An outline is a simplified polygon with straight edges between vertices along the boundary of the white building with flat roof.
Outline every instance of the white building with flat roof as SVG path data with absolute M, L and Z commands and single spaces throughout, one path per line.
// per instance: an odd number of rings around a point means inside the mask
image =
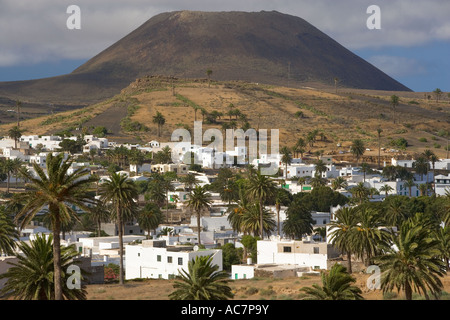
M 257 242 L 257 258 L 258 264 L 282 264 L 297 265 L 303 267 L 309 267 L 313 269 L 319 269 L 328 270 L 328 259 L 336 258 L 341 254 L 332 245 L 325 242 L 317 242 L 310 240 L 299 241 L 293 240 L 261 240 Z
M 166 279 L 170 279 L 180 274 L 181 270 L 188 271 L 188 262 L 199 256 L 212 256 L 212 264 L 219 266 L 218 272 L 223 269 L 222 254 L 222 250 L 215 249 L 205 250 L 195 250 L 191 247 L 186 246 L 174 247 L 167 247 L 165 240 L 143 240 L 141 245 L 127 245 L 125 248 L 126 269 L 125 267 L 125 279 L 129 280 L 139 278 Z
M 439 175 L 435 176 L 435 181 L 434 179 L 435 185 L 436 195 L 443 196 L 445 196 L 448 191 L 450 194 L 450 174 L 447 176 L 443 175 Z

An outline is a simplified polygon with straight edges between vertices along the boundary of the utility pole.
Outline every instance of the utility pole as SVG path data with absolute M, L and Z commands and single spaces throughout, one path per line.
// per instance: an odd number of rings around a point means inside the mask
M 289 60 L 288 65 L 288 88 L 290 85 L 290 75 L 291 67 L 291 63 Z
M 19 101 L 16 102 L 17 112 L 17 127 L 20 127 L 20 112 L 21 102 Z

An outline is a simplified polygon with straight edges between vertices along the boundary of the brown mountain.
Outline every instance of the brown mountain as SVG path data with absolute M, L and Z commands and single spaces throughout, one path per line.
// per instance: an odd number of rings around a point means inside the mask
M 325 34 L 301 18 L 277 12 L 202 12 L 181 11 L 159 14 L 69 74 L 57 77 L 36 80 L 0 83 L 0 96 L 50 103 L 89 103 L 107 98 L 115 94 L 137 78 L 146 75 L 158 74 L 190 78 L 205 78 L 207 69 L 213 70 L 212 79 L 223 80 L 241 80 L 278 85 L 298 86 L 313 83 L 318 85 L 333 86 L 335 77 L 339 79 L 340 86 L 354 88 L 396 91 L 411 91 L 409 89 L 345 48 Z

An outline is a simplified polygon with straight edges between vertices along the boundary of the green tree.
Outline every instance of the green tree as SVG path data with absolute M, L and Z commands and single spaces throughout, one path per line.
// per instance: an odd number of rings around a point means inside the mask
M 213 72 L 212 70 L 208 68 L 206 71 L 206 74 L 208 78 L 208 87 L 210 87 L 210 79 Z
M 347 186 L 348 188 L 348 183 L 345 178 L 341 177 L 336 177 L 331 183 L 333 191 L 334 190 L 345 189 Z
M 385 196 L 387 199 L 388 195 L 389 192 L 395 190 L 389 185 L 386 184 L 384 185 L 381 187 L 380 187 L 379 191 L 381 192 L 385 192 Z
M 403 223 L 397 233 L 393 234 L 390 245 L 386 246 L 382 255 L 378 256 L 375 261 L 380 267 L 382 272 L 381 281 L 381 289 L 385 292 L 390 292 L 395 288 L 399 291 L 403 291 L 407 300 L 412 300 L 412 292 L 423 293 L 428 300 L 430 293 L 436 296 L 441 292 L 443 285 L 440 279 L 445 273 L 445 262 L 440 258 L 439 241 L 434 238 L 427 225 L 420 224 L 416 223 L 412 218 Z
M 326 164 L 321 160 L 318 160 L 315 164 L 316 177 L 317 176 L 322 177 L 322 174 L 326 172 L 327 170 Z
M 290 151 L 289 148 L 285 147 L 282 147 L 280 151 L 281 157 L 281 162 L 285 164 L 284 176 L 286 180 L 287 178 L 287 166 L 291 164 L 293 159 Z
M 147 239 L 150 239 L 151 230 L 155 230 L 163 220 L 161 211 L 158 205 L 154 203 L 150 202 L 145 205 L 140 211 L 138 215 L 137 222 L 141 228 L 147 231 Z
M 256 236 L 262 229 L 264 234 L 270 235 L 276 227 L 276 221 L 274 220 L 273 213 L 265 208 L 263 208 L 262 213 L 262 220 L 261 217 L 261 211 L 258 202 L 249 204 L 247 208 L 244 212 L 241 220 L 243 230 Z
M 353 284 L 357 281 L 347 272 L 345 267 L 339 264 L 334 264 L 330 271 L 321 273 L 322 286 L 313 283 L 312 287 L 302 287 L 300 290 L 306 293 L 306 300 L 364 300 L 361 289 Z
M 17 126 L 15 126 L 8 130 L 8 136 L 12 139 L 14 139 L 15 144 L 15 148 L 17 148 L 17 143 L 20 139 L 22 135 L 23 131 Z
M 358 223 L 354 230 L 354 233 L 352 238 L 353 244 L 352 242 L 353 251 L 356 255 L 356 256 L 364 261 L 366 266 L 368 266 L 372 260 L 372 258 L 380 252 L 380 247 L 387 241 L 388 235 L 385 229 L 380 228 L 384 226 L 378 211 L 372 208 L 362 207 L 358 207 L 357 214 L 357 219 Z
M 201 223 L 200 219 L 202 211 L 210 208 L 211 204 L 211 200 L 210 195 L 205 187 L 200 186 L 196 186 L 191 192 L 188 196 L 189 198 L 187 202 L 188 207 L 189 207 L 195 211 L 197 218 L 198 245 L 201 245 Z
M 212 257 L 206 256 L 198 256 L 188 262 L 188 272 L 182 269 L 177 277 L 173 286 L 176 290 L 169 295 L 170 300 L 227 300 L 233 298 L 234 296 L 231 289 L 227 284 L 229 280 L 228 272 L 224 271 L 220 271 L 218 266 L 212 264 Z
M 88 212 L 88 217 L 92 222 L 96 224 L 97 228 L 97 236 L 100 237 L 102 233 L 101 227 L 101 223 L 104 223 L 110 221 L 110 213 L 107 209 L 104 204 L 99 203 L 93 207 Z
M 0 279 L 7 279 L 5 286 L 0 292 L 7 297 L 24 300 L 52 300 L 56 298 L 55 293 L 55 278 L 53 275 L 55 271 L 54 252 L 52 248 L 53 236 L 37 235 L 35 240 L 32 240 L 29 244 L 25 242 L 20 242 L 18 247 L 22 254 L 16 253 L 17 263 L 9 262 L 13 266 L 5 273 L 0 275 Z M 70 280 L 71 272 L 68 272 L 68 267 L 77 263 L 73 260 L 80 254 L 71 246 L 60 248 L 61 256 L 62 281 L 67 284 Z M 83 284 L 80 289 L 72 289 L 67 286 L 62 286 L 62 297 L 67 300 L 85 300 L 87 292 Z M 80 281 L 85 273 L 81 268 Z
M 429 163 L 428 159 L 424 156 L 419 156 L 413 163 L 413 168 L 415 169 L 416 173 L 421 175 L 421 180 L 423 180 L 423 176 L 424 174 L 427 175 L 428 173 L 429 167 Z M 428 176 L 427 179 L 428 181 Z
M 241 260 L 240 259 L 239 254 L 237 249 L 233 243 L 227 243 L 221 247 L 223 258 L 223 270 L 230 272 L 231 270 L 231 266 L 233 265 L 240 264 Z
M 46 159 L 46 172 L 37 164 L 33 162 L 33 168 L 39 178 L 37 178 L 21 169 L 21 171 L 24 177 L 31 182 L 27 184 L 27 189 L 24 193 L 18 194 L 17 201 L 24 205 L 15 218 L 17 222 L 20 221 L 20 227 L 23 228 L 32 220 L 37 213 L 47 207 L 52 227 L 53 237 L 54 286 L 55 292 L 53 297 L 57 300 L 62 300 L 63 294 L 61 280 L 62 279 L 61 260 L 60 233 L 62 230 L 62 224 L 74 218 L 78 220 L 77 212 L 72 208 L 77 207 L 85 211 L 89 211 L 88 205 L 94 205 L 98 202 L 88 193 L 88 187 L 95 182 L 92 178 L 86 178 L 89 172 L 82 168 L 78 168 L 72 173 L 68 175 L 68 171 L 72 164 L 73 160 L 70 156 L 64 161 L 64 154 L 60 154 L 53 156 L 50 152 Z
M 354 187 L 349 191 L 351 192 L 353 197 L 358 200 L 360 204 L 367 200 L 367 199 L 369 195 L 369 189 L 366 187 L 365 186 L 363 182 L 360 182 Z
M 0 207 L 0 255 L 3 254 L 12 255 L 15 247 L 15 243 L 14 239 L 18 239 L 19 235 L 15 227 L 13 220 L 7 212 L 4 207 Z
M 311 213 L 304 205 L 301 200 L 297 198 L 289 206 L 286 212 L 287 217 L 283 225 L 283 232 L 288 236 L 295 239 L 301 239 L 303 235 L 311 234 L 313 230 L 312 226 L 314 222 L 312 218 Z
M 263 217 L 264 203 L 267 199 L 275 194 L 276 188 L 276 184 L 268 177 L 263 175 L 258 171 L 252 174 L 251 174 L 249 179 L 247 183 L 247 189 L 249 197 L 254 200 L 258 201 L 260 213 L 260 236 L 262 240 L 264 235 L 263 224 Z
M 440 88 L 436 88 L 433 92 L 433 93 L 436 97 L 436 102 L 438 102 L 443 93 L 441 89 Z
M 354 250 L 354 240 L 353 240 L 357 224 L 357 208 L 354 207 L 352 208 L 345 207 L 338 210 L 335 214 L 335 219 L 330 222 L 329 229 L 330 232 L 329 237 L 330 242 L 338 249 L 347 254 L 348 273 L 352 273 L 351 257 Z
M 355 139 L 352 143 L 351 148 L 351 152 L 355 157 L 357 160 L 357 164 L 359 164 L 359 161 L 365 152 L 365 146 L 362 140 L 358 139 Z
M 399 98 L 398 96 L 394 95 L 392 95 L 390 99 L 390 102 L 392 106 L 393 114 L 393 119 L 394 125 L 396 122 L 396 109 L 399 104 L 400 99 Z
M 161 130 L 163 125 L 165 124 L 166 120 L 164 116 L 158 111 L 157 112 L 155 116 L 153 116 L 152 122 L 158 126 L 158 137 L 161 137 Z
M 15 166 L 14 160 L 10 159 L 0 159 L 0 168 L 7 177 L 7 188 L 6 192 L 9 193 L 10 189 L 10 180 L 11 176 L 16 169 L 16 164 Z
M 124 283 L 124 270 L 123 259 L 124 255 L 123 240 L 124 216 L 137 210 L 137 205 L 135 201 L 138 196 L 137 188 L 133 181 L 129 180 L 127 176 L 123 174 L 112 173 L 107 181 L 102 184 L 99 191 L 103 203 L 110 203 L 111 205 L 112 213 L 114 213 L 118 229 L 119 245 L 119 254 L 120 258 L 119 265 L 120 267 L 119 282 L 122 286 Z

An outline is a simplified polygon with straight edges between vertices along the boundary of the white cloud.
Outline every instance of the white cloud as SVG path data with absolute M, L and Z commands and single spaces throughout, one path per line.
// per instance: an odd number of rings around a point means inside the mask
M 32 1 L 22 0 L 1 0 L 0 17 L 0 42 L 2 46 L 0 53 L 0 66 L 47 61 L 58 59 L 89 59 L 133 30 L 156 14 L 167 11 L 183 10 L 226 11 L 250 11 L 273 10 L 301 17 L 329 35 L 351 50 L 369 48 L 378 48 L 386 46 L 413 46 L 422 45 L 434 40 L 450 40 L 450 24 L 447 19 L 450 8 L 450 1 L 444 0 L 421 1 L 417 0 L 376 0 L 381 9 L 382 30 L 367 30 L 366 21 L 369 16 L 366 12 L 368 6 L 374 4 L 374 0 L 286 0 L 280 1 L 258 0 L 231 0 L 227 1 L 209 0 L 131 0 L 127 1 L 109 0 L 77 0 L 76 4 L 81 8 L 81 30 L 67 30 L 66 21 L 69 16 L 66 12 L 68 6 L 75 3 L 71 0 L 36 0 Z
M 366 59 L 372 64 L 384 72 L 395 78 L 398 77 L 405 77 L 419 75 L 427 73 L 427 68 L 415 59 L 395 56 L 381 55 L 377 55 Z

